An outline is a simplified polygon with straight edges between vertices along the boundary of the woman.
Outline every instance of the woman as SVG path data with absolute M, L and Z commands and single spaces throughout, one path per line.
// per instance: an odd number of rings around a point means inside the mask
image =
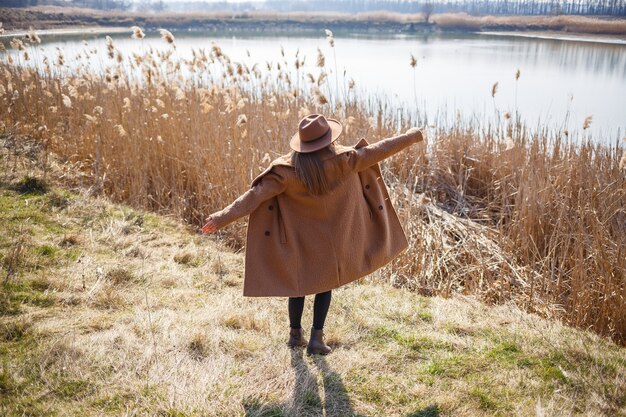
M 324 343 L 323 328 L 331 299 L 331 290 L 368 274 L 386 264 L 407 247 L 407 240 L 391 203 L 377 163 L 411 145 L 423 140 L 421 131 L 414 128 L 401 135 L 382 140 L 372 145 L 363 140 L 353 147 L 342 147 L 334 143 L 342 131 L 341 122 L 314 113 L 300 120 L 298 132 L 290 139 L 291 153 L 274 160 L 266 170 L 253 180 L 251 188 L 226 208 L 210 215 L 202 229 L 203 233 L 211 233 L 243 216 L 250 215 L 247 236 L 244 287 L 244 296 L 289 296 L 288 306 L 290 325 L 289 347 L 307 347 L 308 354 L 328 354 L 332 349 Z M 303 337 L 301 323 L 305 295 L 315 294 L 313 324 L 309 343 Z

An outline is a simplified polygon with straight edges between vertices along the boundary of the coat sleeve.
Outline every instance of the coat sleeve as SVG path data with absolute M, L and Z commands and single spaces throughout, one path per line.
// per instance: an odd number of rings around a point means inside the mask
M 210 215 L 214 221 L 218 229 L 223 227 L 231 223 L 240 218 L 250 214 L 263 202 L 285 191 L 286 187 L 286 178 L 272 170 L 265 175 L 254 185 L 232 203 L 223 209 Z
M 419 135 L 411 136 L 404 134 L 389 138 L 384 139 L 372 144 L 347 152 L 348 164 L 353 172 L 360 172 L 377 163 L 399 152 L 409 146 L 422 140 L 422 135 L 420 131 Z

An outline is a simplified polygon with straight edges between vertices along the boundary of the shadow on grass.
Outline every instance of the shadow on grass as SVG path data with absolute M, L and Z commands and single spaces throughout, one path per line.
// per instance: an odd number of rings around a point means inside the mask
M 244 407 L 246 417 L 283 417 L 287 415 L 283 410 L 283 406 L 279 404 L 261 404 L 256 400 L 250 401 L 252 402 L 245 401 L 243 405 Z
M 438 405 L 431 405 L 429 406 L 424 408 L 416 411 L 407 415 L 407 417 L 439 417 L 440 413 Z
M 319 416 L 336 417 L 365 417 L 354 412 L 347 391 L 339 374 L 331 369 L 323 356 L 314 355 L 313 360 L 320 373 L 324 390 L 324 400 L 320 395 L 320 388 L 317 377 L 313 372 L 305 360 L 301 349 L 292 349 L 291 354 L 291 363 L 295 376 L 293 392 L 291 400 L 285 404 L 274 403 L 264 404 L 257 400 L 244 402 L 245 417 L 275 417 L 290 416 L 315 417 Z
M 363 416 L 355 413 L 346 389 L 340 374 L 332 370 L 329 366 L 324 356 L 314 355 L 313 360 L 321 375 L 324 388 L 324 400 L 326 416 L 332 417 L 355 416 Z
M 311 371 L 303 356 L 303 350 L 299 349 L 291 349 L 291 362 L 295 375 L 295 379 L 290 410 L 292 415 L 319 416 L 323 416 L 323 404 L 319 392 L 319 387 L 317 382 L 317 378 Z

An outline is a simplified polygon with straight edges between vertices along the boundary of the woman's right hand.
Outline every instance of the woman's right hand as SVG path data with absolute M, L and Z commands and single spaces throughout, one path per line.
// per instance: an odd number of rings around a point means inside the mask
M 405 132 L 405 134 L 411 137 L 416 141 L 414 142 L 420 142 L 424 140 L 422 132 L 419 128 L 413 127 L 415 128 L 411 128 Z
M 211 216 L 210 216 L 205 219 L 207 223 L 203 226 L 201 230 L 203 234 L 214 233 L 217 229 L 217 227 L 214 221 Z

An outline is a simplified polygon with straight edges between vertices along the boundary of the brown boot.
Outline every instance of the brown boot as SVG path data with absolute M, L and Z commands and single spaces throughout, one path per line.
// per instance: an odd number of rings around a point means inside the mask
M 307 347 L 307 353 L 310 355 L 314 354 L 318 354 L 325 355 L 331 352 L 332 349 L 325 343 L 323 330 L 318 330 L 312 327 L 311 331 L 311 335 L 310 340 Z
M 291 328 L 290 331 L 290 337 L 288 342 L 288 346 L 292 348 L 297 347 L 303 347 L 307 345 L 307 340 L 303 337 L 302 328 L 297 329 Z

